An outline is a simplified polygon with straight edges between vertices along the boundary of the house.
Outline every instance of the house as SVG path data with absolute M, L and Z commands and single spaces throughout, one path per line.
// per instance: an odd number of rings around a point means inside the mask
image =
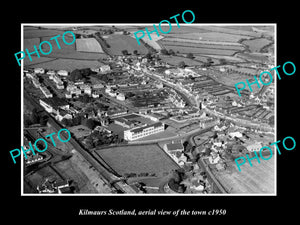
M 99 68 L 102 73 L 110 71 L 110 66 L 108 65 L 103 65 Z
M 99 96 L 100 96 L 98 92 L 94 91 L 92 93 L 92 97 L 95 98 L 99 98 Z
M 27 159 L 25 159 L 26 166 L 27 165 L 31 165 L 42 160 L 43 160 L 43 156 L 39 155 L 39 153 L 36 153 L 34 156 L 33 154 L 27 155 Z
M 57 114 L 55 118 L 56 120 L 61 121 L 65 118 L 66 119 L 72 119 L 73 117 L 72 115 L 65 110 L 61 109 L 59 109 L 58 111 L 57 109 Z
M 50 70 L 45 74 L 52 76 L 56 74 L 54 70 Z M 51 78 L 50 77 L 50 79 L 51 79 Z
M 65 109 L 69 109 L 69 104 L 64 100 L 60 98 L 56 97 L 51 97 L 53 98 L 44 98 L 39 100 L 40 104 L 46 111 L 50 113 L 54 113 L 57 114 L 59 108 Z
M 34 73 L 38 74 L 42 74 L 46 72 L 45 71 L 43 68 L 34 68 Z
M 210 163 L 211 164 L 215 164 L 219 162 L 220 158 L 219 154 L 214 152 L 211 152 L 211 154 L 208 158 L 208 159 Z
M 243 134 L 237 131 L 235 132 L 231 132 L 228 134 L 230 138 L 236 138 L 234 137 L 240 138 L 244 135 Z
M 119 93 L 116 97 L 118 100 L 123 101 L 125 100 L 125 95 L 123 93 Z
M 166 144 L 164 145 L 164 149 L 169 152 L 182 152 L 184 151 L 184 147 L 182 143 L 180 142 L 178 143 L 172 143 Z
M 246 147 L 249 152 L 259 151 L 263 146 L 262 145 L 260 142 L 255 142 L 257 143 L 251 144 Z
M 56 72 L 58 73 L 57 74 L 61 76 L 68 76 L 69 72 L 68 74 L 68 71 L 64 70 L 60 70 Z

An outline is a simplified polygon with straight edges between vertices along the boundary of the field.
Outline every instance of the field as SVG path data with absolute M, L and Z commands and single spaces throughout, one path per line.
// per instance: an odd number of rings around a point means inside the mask
M 209 44 L 197 43 L 187 42 L 183 39 L 177 39 L 169 38 L 168 40 L 164 39 L 159 42 L 163 44 L 164 45 L 172 45 L 188 47 L 201 48 L 213 49 L 230 50 L 239 51 L 244 50 L 244 47 L 240 45 L 227 45 L 213 44 Z
M 64 32 L 63 30 L 47 29 L 38 29 L 30 27 L 27 28 L 25 27 L 24 32 L 24 37 L 25 39 L 30 38 L 34 38 L 47 37 L 49 40 L 52 37 L 57 36 L 59 33 L 62 37 L 62 35 Z M 60 36 L 59 38 L 61 38 Z
M 97 40 L 93 38 L 85 38 L 83 39 L 76 39 L 76 49 L 77 51 L 88 52 L 92 52 L 103 53 L 102 47 L 101 46 Z
M 76 51 L 77 45 L 80 41 L 79 48 L 83 48 L 81 44 L 84 39 L 76 39 L 76 42 L 71 45 L 66 45 L 63 41 L 61 37 L 57 39 L 61 49 L 59 49 L 57 45 L 55 40 L 49 40 L 50 38 L 65 32 L 63 30 L 45 29 L 41 29 L 24 27 L 24 49 L 28 48 L 32 52 L 34 44 L 39 49 L 39 43 L 45 41 L 49 41 L 52 46 L 52 52 L 48 55 L 44 55 L 39 51 L 40 58 L 35 54 L 31 55 L 32 61 L 30 61 L 28 56 L 25 57 L 24 62 L 24 66 L 41 67 L 48 69 L 65 69 L 69 71 L 76 69 L 98 66 L 103 65 L 102 63 L 96 61 L 107 57 L 107 55 L 100 50 L 100 46 L 98 43 L 98 48 L 94 48 L 99 52 L 82 52 Z M 65 37 L 66 42 L 70 43 L 73 41 L 73 37 L 69 33 Z M 43 43 L 42 50 L 47 53 L 50 49 L 49 45 Z M 84 46 L 88 50 L 93 51 L 94 45 L 93 43 L 91 46 Z
M 273 42 L 269 40 L 264 38 L 258 38 L 260 39 L 246 40 L 242 42 L 242 43 L 248 46 L 249 46 L 249 50 L 252 52 L 260 52 L 261 49 L 265 46 Z
M 261 63 L 266 62 L 268 61 L 268 57 L 265 55 L 257 53 L 238 53 L 237 56 L 247 60 L 249 61 Z
M 134 173 L 138 174 L 143 172 L 146 173 L 154 173 L 158 176 L 163 176 L 164 173 L 169 172 L 174 169 L 178 168 L 177 164 L 164 153 L 163 150 L 158 147 L 159 146 L 155 144 L 151 145 L 129 146 L 110 148 L 94 151 L 99 155 L 117 172 L 123 175 L 126 173 Z
M 188 40 L 197 41 L 216 42 L 233 45 L 239 45 L 237 42 L 241 39 L 249 39 L 250 37 L 248 36 L 232 34 L 223 33 L 213 32 L 208 31 L 205 33 L 196 33 L 176 34 L 168 34 L 165 36 L 169 39 L 174 38 L 186 39 Z
M 138 45 L 137 40 L 129 36 L 125 35 L 111 34 L 113 35 L 110 35 L 105 39 L 106 41 L 110 46 L 110 48 L 106 48 L 109 54 L 114 55 L 123 55 L 122 51 L 127 49 L 128 53 L 133 54 L 133 50 L 137 50 L 139 54 L 146 54 L 148 51 L 148 49 L 144 46 L 141 44 L 142 45 Z
M 228 169 L 222 172 L 218 172 L 214 171 L 214 173 L 219 181 L 221 182 L 224 187 L 232 193 L 249 193 L 253 194 L 260 193 L 267 193 L 271 194 L 275 192 L 274 178 L 274 156 L 270 159 L 265 161 L 260 159 L 260 165 L 256 160 L 252 160 L 253 167 L 251 167 L 248 162 L 241 166 L 241 171 L 239 172 L 237 167 L 234 161 L 229 163 Z
M 160 58 L 164 61 L 171 65 L 175 65 L 176 66 L 180 63 L 178 62 L 184 61 L 185 64 L 189 66 L 201 66 L 203 63 L 202 62 L 191 59 L 185 57 L 175 56 L 161 55 Z M 204 62 L 206 61 L 205 59 Z
M 89 68 L 102 66 L 103 64 L 95 60 L 87 60 L 67 59 L 54 59 L 56 60 L 49 61 L 36 64 L 31 64 L 32 69 L 33 68 L 37 68 L 41 67 L 45 69 L 60 70 L 65 70 L 71 72 L 76 69 Z
M 164 47 L 168 50 L 172 49 L 173 51 L 177 53 L 177 52 L 185 54 L 190 53 L 194 54 L 211 55 L 222 55 L 231 56 L 233 55 L 238 51 L 234 50 L 221 49 L 209 48 L 200 48 L 189 46 L 181 46 L 177 44 L 178 45 L 163 44 Z

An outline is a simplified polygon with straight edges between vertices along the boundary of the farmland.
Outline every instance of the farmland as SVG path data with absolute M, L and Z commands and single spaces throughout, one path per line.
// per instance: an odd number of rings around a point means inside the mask
M 103 65 L 103 64 L 98 61 L 94 60 L 86 60 L 68 59 L 56 59 L 51 61 L 34 64 L 30 65 L 32 66 L 30 67 L 37 68 L 41 67 L 46 69 L 61 70 L 65 70 L 70 72 L 76 69 L 88 68 L 97 67 Z
M 186 54 L 188 53 L 206 55 L 222 55 L 231 56 L 233 55 L 238 51 L 234 50 L 223 49 L 209 48 L 200 48 L 189 46 L 172 45 L 168 44 L 163 44 L 164 47 L 168 50 L 172 49 L 173 51 L 181 53 Z
M 248 46 L 249 46 L 249 50 L 252 52 L 260 52 L 261 49 L 265 46 L 273 42 L 265 38 L 258 38 L 260 39 L 246 40 L 242 42 L 242 43 Z
M 194 33 L 178 34 L 174 34 L 166 35 L 167 38 L 179 38 L 191 40 L 196 41 L 201 41 L 216 42 L 220 42 L 228 44 L 236 44 L 237 46 L 237 42 L 241 39 L 248 39 L 252 37 L 247 36 L 231 34 L 222 33 L 214 32 L 207 31 L 206 33 Z
M 76 49 L 77 51 L 88 52 L 92 52 L 103 53 L 102 47 L 101 46 L 97 40 L 93 38 L 85 38 L 83 39 L 76 39 Z
M 108 44 L 109 46 L 110 44 L 110 48 L 106 48 L 107 52 L 112 55 L 122 55 L 122 51 L 125 50 L 129 51 L 127 52 L 133 54 L 133 51 L 136 50 L 141 54 L 146 54 L 148 51 L 146 47 L 141 44 L 142 45 L 138 45 L 137 41 L 133 38 L 129 36 L 125 35 L 114 34 L 110 35 L 105 39 Z
M 40 29 L 33 27 L 24 27 L 24 49 L 28 48 L 28 50 L 32 52 L 34 50 L 33 46 L 35 45 L 39 49 L 39 43 L 45 41 L 49 41 L 52 46 L 52 52 L 48 55 L 44 55 L 39 52 L 40 57 L 35 54 L 31 55 L 32 61 L 29 60 L 29 56 L 24 58 L 24 66 L 31 66 L 34 68 L 38 67 L 42 67 L 46 69 L 60 69 L 70 71 L 83 68 L 98 66 L 103 65 L 100 61 L 108 56 L 105 53 L 104 54 L 100 45 L 96 40 L 88 39 L 76 39 L 75 43 L 71 45 L 66 45 L 61 38 L 62 37 L 58 38 L 60 49 L 58 47 L 55 40 L 50 40 L 50 38 L 55 36 L 59 34 L 63 34 L 65 30 L 59 29 Z M 66 42 L 70 43 L 73 41 L 73 37 L 66 33 L 65 38 Z M 42 51 L 47 52 L 51 51 L 49 45 L 45 44 L 42 47 Z
M 172 160 L 160 149 L 158 145 L 150 144 L 152 145 L 134 146 L 129 146 L 109 148 L 105 149 L 98 150 L 94 151 L 103 158 L 114 170 L 120 174 L 124 175 L 126 173 L 134 173 L 138 174 L 142 172 L 147 173 L 154 173 L 158 176 L 163 176 L 164 173 L 172 170 L 178 168 L 177 164 Z

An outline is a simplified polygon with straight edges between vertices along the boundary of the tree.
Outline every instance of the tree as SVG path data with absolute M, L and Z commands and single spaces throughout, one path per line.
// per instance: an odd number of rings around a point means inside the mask
M 191 59 L 195 58 L 194 57 L 192 53 L 188 53 L 186 57 Z
M 178 63 L 178 67 L 183 68 L 186 66 L 185 62 L 183 61 L 181 61 Z
M 166 55 L 168 55 L 169 54 L 167 50 L 163 48 L 163 49 L 160 50 L 161 54 Z
M 171 48 L 168 52 L 169 55 L 175 55 L 175 53 Z
M 227 63 L 225 59 L 221 58 L 219 59 L 220 65 L 225 65 Z
M 123 55 L 128 55 L 128 51 L 127 50 L 123 50 L 121 51 Z
M 93 130 L 94 129 L 96 125 L 94 120 L 90 119 L 85 120 L 83 121 L 83 125 L 87 126 L 89 129 Z
M 132 52 L 136 55 L 138 55 L 138 51 L 136 50 L 135 50 Z

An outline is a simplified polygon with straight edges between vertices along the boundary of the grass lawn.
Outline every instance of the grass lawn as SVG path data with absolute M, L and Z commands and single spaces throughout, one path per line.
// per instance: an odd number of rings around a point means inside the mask
M 158 145 L 153 144 L 149 145 L 127 146 L 110 148 L 94 151 L 98 154 L 118 173 L 123 175 L 126 173 L 134 173 L 138 174 L 143 173 L 154 173 L 158 177 L 163 177 L 164 173 L 169 172 L 174 169 L 178 168 L 178 165 L 170 158 L 164 152 Z

